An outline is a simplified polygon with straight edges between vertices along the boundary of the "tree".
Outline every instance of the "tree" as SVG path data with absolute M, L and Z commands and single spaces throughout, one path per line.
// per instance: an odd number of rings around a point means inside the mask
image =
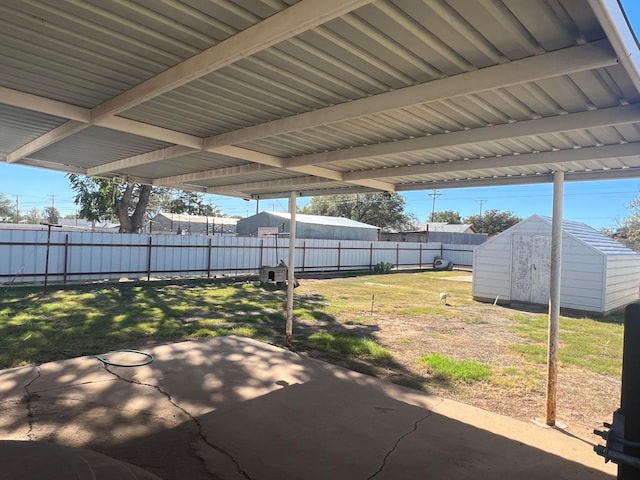
M 167 203 L 169 213 L 181 214 L 184 213 L 191 215 L 214 216 L 223 216 L 223 215 L 219 208 L 212 205 L 205 201 L 204 194 L 196 192 L 181 191 Z
M 34 207 L 28 212 L 24 218 L 25 221 L 30 224 L 38 224 L 42 221 L 42 217 L 40 211 L 36 208 Z
M 509 211 L 501 212 L 496 209 L 486 211 L 483 215 L 472 215 L 464 220 L 465 223 L 470 223 L 477 232 L 490 234 L 499 233 L 509 228 L 519 222 L 521 219 Z
M 445 222 L 449 224 L 462 224 L 462 219 L 459 213 L 455 211 L 451 210 L 445 210 L 447 211 L 435 212 L 430 215 L 429 222 Z
M 414 228 L 417 221 L 414 215 L 405 213 L 405 199 L 398 193 L 380 192 L 382 193 L 312 197 L 310 202 L 300 210 L 300 213 L 307 214 L 342 217 L 377 226 L 384 230 L 393 230 L 400 231 Z
M 75 174 L 68 174 L 72 189 L 76 192 L 74 202 L 81 207 L 79 213 L 81 217 L 93 222 L 104 220 L 112 213 L 116 214 L 119 220 L 121 233 L 140 233 L 144 225 L 145 212 L 150 200 L 153 188 L 149 185 L 143 185 L 134 183 L 116 184 L 110 179 L 82 177 Z
M 60 213 L 55 207 L 51 206 L 48 206 L 43 209 L 42 216 L 45 221 L 52 224 L 57 224 L 59 221 L 60 217 Z
M 640 241 L 640 195 L 637 195 L 626 207 L 631 210 L 631 214 L 621 220 L 617 220 L 619 227 L 616 232 L 618 236 L 622 237 L 634 242 Z
M 3 218 L 9 219 L 15 216 L 16 212 L 13 202 L 4 195 L 0 193 L 0 219 Z

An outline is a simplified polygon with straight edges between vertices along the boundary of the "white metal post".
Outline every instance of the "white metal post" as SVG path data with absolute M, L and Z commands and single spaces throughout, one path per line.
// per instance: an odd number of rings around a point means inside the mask
M 293 309 L 293 305 L 295 282 L 294 268 L 295 266 L 295 251 L 296 227 L 297 192 L 291 192 L 289 200 L 290 223 L 289 232 L 289 251 L 288 264 L 287 287 L 286 327 L 285 330 L 285 346 L 290 347 L 292 343 Z
M 562 237 L 563 195 L 564 172 L 558 171 L 553 173 L 553 206 L 551 252 L 549 309 L 548 342 L 547 373 L 546 412 L 546 424 L 550 426 L 556 426 L 557 378 L 559 330 L 561 275 Z

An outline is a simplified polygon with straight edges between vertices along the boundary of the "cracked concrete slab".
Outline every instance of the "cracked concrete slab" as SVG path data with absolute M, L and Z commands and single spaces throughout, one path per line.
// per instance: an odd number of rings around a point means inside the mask
M 92 356 L 41 365 L 38 373 L 33 367 L 0 372 L 0 389 L 4 410 L 0 420 L 0 439 L 44 440 L 64 445 L 88 448 L 138 466 L 164 479 L 318 479 L 347 480 L 447 478 L 513 478 L 612 479 L 616 467 L 604 464 L 588 444 L 550 430 L 393 385 L 385 384 L 372 378 L 249 339 L 226 337 L 158 346 L 149 350 L 156 360 L 148 365 L 132 368 L 105 366 Z M 124 362 L 140 360 L 124 354 L 117 359 Z

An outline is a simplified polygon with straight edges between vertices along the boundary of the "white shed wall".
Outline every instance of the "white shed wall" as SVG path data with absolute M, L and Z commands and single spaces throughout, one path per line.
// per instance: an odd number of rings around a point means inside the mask
M 472 294 L 474 298 L 489 299 L 495 299 L 496 295 L 502 300 L 506 301 L 510 300 L 511 288 L 511 237 L 506 231 L 502 234 L 497 236 L 487 242 L 476 249 L 474 253 L 472 280 Z
M 561 308 L 599 312 L 604 312 L 604 278 L 605 258 L 604 254 L 585 244 L 564 232 L 562 250 L 561 285 Z
M 604 308 L 604 312 L 608 312 L 622 307 L 640 298 L 640 256 L 616 256 L 608 256 L 606 267 L 606 291 Z

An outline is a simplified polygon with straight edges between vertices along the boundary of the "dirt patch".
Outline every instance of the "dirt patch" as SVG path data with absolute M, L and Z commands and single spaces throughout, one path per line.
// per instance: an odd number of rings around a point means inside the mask
M 355 365 L 356 369 L 375 375 L 383 379 L 469 404 L 507 416 L 527 421 L 545 419 L 546 365 L 526 361 L 523 356 L 513 351 L 511 346 L 527 341 L 514 332 L 514 321 L 508 317 L 514 311 L 498 306 L 475 304 L 471 306 L 451 307 L 452 318 L 431 318 L 427 316 L 384 315 L 370 315 L 367 324 L 343 324 L 322 326 L 327 329 L 365 331 L 393 353 L 393 362 L 385 365 Z M 561 366 L 558 375 L 557 413 L 558 421 L 568 426 L 568 432 L 590 443 L 597 443 L 598 438 L 591 431 L 603 421 L 611 421 L 613 411 L 619 406 L 620 378 L 602 375 L 572 366 Z M 440 353 L 455 359 L 475 360 L 490 365 L 493 371 L 492 380 L 466 384 L 447 382 L 434 377 L 417 359 L 431 353 Z M 331 361 L 337 361 L 317 352 L 310 352 L 315 356 Z M 301 325 L 302 330 L 317 328 L 317 324 Z M 472 308 L 474 321 L 468 320 Z M 457 309 L 461 319 L 455 315 Z

